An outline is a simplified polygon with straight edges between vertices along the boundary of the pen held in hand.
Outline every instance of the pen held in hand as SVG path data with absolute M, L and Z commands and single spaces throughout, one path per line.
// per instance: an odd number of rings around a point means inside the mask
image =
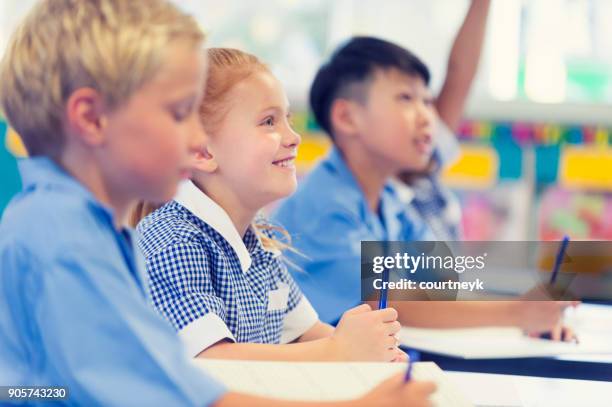
M 383 309 L 387 308 L 387 287 L 389 280 L 389 270 L 385 269 L 383 272 L 382 277 L 383 282 L 382 286 L 380 290 L 380 294 L 378 307 L 379 309 Z
M 409 359 L 407 364 L 407 368 L 406 373 L 404 378 L 404 382 L 408 382 L 411 380 L 412 372 L 412 368 L 413 364 L 411 360 Z
M 562 263 L 564 259 L 566 250 L 569 242 L 569 236 L 565 235 L 562 241 L 558 252 L 554 264 L 550 281 L 550 285 L 553 286 L 554 285 Z M 552 340 L 552 333 L 545 333 L 539 336 L 541 339 L 545 339 Z M 565 341 L 568 339 L 564 336 L 568 334 L 567 333 L 564 328 L 561 333 L 561 340 Z M 578 340 L 575 336 L 571 341 L 578 344 Z
M 559 271 L 562 263 L 565 256 L 565 252 L 569 242 L 569 238 L 566 234 L 563 238 L 562 242 L 556 257 L 550 281 L 550 285 L 554 285 Z

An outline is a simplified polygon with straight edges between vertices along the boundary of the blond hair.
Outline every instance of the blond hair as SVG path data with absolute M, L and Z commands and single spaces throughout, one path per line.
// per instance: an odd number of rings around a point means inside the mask
M 30 155 L 46 155 L 57 160 L 65 142 L 63 131 L 63 118 L 66 100 L 77 88 L 90 87 L 98 91 L 110 109 L 117 108 L 157 73 L 163 63 L 164 53 L 172 41 L 184 41 L 197 48 L 204 41 L 204 35 L 194 19 L 165 0 L 44 0 L 36 5 L 13 34 L 0 66 L 0 103 L 9 122 L 21 136 Z
M 213 137 L 226 114 L 229 109 L 229 93 L 234 86 L 256 72 L 269 71 L 268 67 L 255 56 L 236 49 L 224 48 L 211 48 L 207 50 L 208 64 L 208 75 L 203 100 L 199 107 L 200 119 L 207 134 Z M 292 250 L 290 236 L 287 231 L 280 227 L 273 225 L 258 217 L 251 225 L 253 230 L 266 250 Z M 146 216 L 162 205 L 145 202 L 140 202 L 131 213 L 130 223 L 134 226 Z M 197 183 L 198 188 L 203 189 Z

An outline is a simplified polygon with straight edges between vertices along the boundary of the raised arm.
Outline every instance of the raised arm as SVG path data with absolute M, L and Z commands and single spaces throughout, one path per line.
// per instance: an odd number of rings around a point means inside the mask
M 449 57 L 445 81 L 436 102 L 436 107 L 441 119 L 453 132 L 458 129 L 463 115 L 465 103 L 475 75 L 477 70 L 483 44 L 487 18 L 490 6 L 490 0 L 472 0 L 468 11 L 454 41 Z

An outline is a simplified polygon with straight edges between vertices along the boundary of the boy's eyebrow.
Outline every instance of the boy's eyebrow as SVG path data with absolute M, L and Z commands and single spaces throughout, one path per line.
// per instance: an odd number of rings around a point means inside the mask
M 403 81 L 395 87 L 398 92 L 400 92 L 404 91 L 408 89 L 418 94 L 426 96 L 432 96 L 432 92 L 431 91 L 428 87 L 423 89 L 419 89 L 419 86 L 413 83 L 409 83 Z
M 182 97 L 173 98 L 168 104 L 173 106 L 178 105 L 191 105 L 196 103 L 198 96 L 199 95 L 195 92 Z

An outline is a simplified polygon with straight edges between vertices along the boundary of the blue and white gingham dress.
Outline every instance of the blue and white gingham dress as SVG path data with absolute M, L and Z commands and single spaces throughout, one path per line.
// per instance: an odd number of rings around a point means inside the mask
M 280 343 L 285 316 L 297 307 L 304 297 L 277 254 L 265 250 L 252 229 L 248 230 L 243 241 L 251 257 L 251 264 L 247 271 L 243 271 L 236 251 L 220 233 L 176 201 L 172 201 L 146 217 L 138 226 L 140 246 L 145 255 L 150 289 L 154 308 L 179 331 L 209 313 L 214 313 L 224 322 L 237 342 L 264 343 Z M 278 305 L 278 298 L 283 296 L 286 292 L 286 306 Z M 275 304 L 268 303 L 274 298 Z

